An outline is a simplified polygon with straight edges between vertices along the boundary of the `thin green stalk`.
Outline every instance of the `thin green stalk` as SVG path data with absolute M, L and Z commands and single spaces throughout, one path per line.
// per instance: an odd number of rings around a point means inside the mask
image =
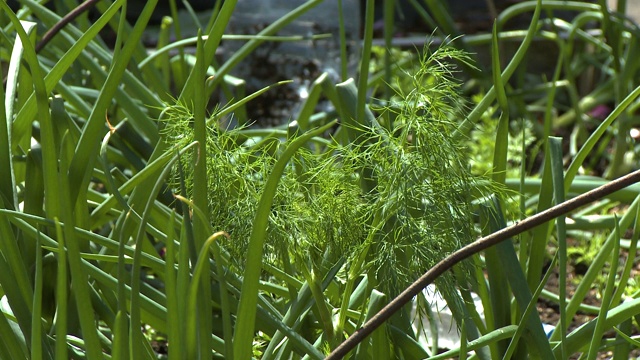
M 491 344 L 505 339 L 509 339 L 513 337 L 519 327 L 515 325 L 510 325 L 503 328 L 497 329 L 474 340 L 467 342 L 466 351 L 473 351 L 491 345 Z M 455 348 L 441 353 L 437 355 L 429 357 L 429 360 L 442 360 L 457 356 L 460 352 L 460 348 Z
M 392 69 L 392 56 L 391 52 L 392 46 L 392 40 L 395 29 L 395 21 L 394 13 L 396 0 L 384 0 L 383 18 L 384 26 L 383 32 L 385 48 L 386 50 L 384 54 L 384 74 L 383 99 L 388 102 L 393 94 L 391 87 L 393 74 Z M 392 118 L 388 112 L 384 112 L 383 115 L 385 119 L 386 126 L 388 130 L 393 129 Z
M 341 81 L 346 81 L 348 78 L 348 56 L 347 51 L 346 30 L 345 25 L 344 12 L 342 0 L 337 0 L 338 6 L 339 25 L 340 51 L 340 67 Z
M 565 177 L 565 188 L 569 188 L 579 169 L 598 141 L 611 125 L 636 99 L 640 94 L 640 86 L 634 89 L 607 117 L 591 134 L 587 140 L 575 156 L 568 168 Z
M 503 357 L 503 360 L 507 360 L 512 359 L 512 356 L 516 349 L 519 340 L 525 332 L 526 329 L 525 322 L 532 312 L 536 309 L 537 303 L 536 299 L 538 299 L 550 277 L 553 273 L 553 269 L 557 263 L 557 255 L 555 255 L 551 261 L 550 265 L 543 277 L 540 283 L 533 294 L 532 299 L 527 306 L 521 317 L 517 326 L 517 329 L 510 340 L 509 346 Z
M 32 316 L 31 353 L 31 357 L 35 359 L 45 359 L 43 345 L 46 338 L 43 333 L 42 325 L 43 321 L 42 316 L 42 304 L 43 282 L 43 266 L 42 249 L 39 235 L 36 239 L 36 261 L 35 268 L 34 291 L 34 295 L 32 299 L 33 304 L 32 307 L 33 311 Z M 51 354 L 48 352 L 46 358 L 51 358 Z
M 86 266 L 81 259 L 80 242 L 74 232 L 75 222 L 71 206 L 62 206 L 61 219 L 64 224 L 63 231 L 68 254 L 69 268 L 71 275 L 71 282 L 73 287 L 80 325 L 82 332 L 85 350 L 87 358 L 102 358 L 101 346 L 96 326 L 95 313 L 90 296 L 91 290 L 89 284 L 89 278 Z M 66 172 L 70 165 L 67 151 L 61 151 L 60 156 L 60 171 L 55 171 L 58 178 L 57 184 L 61 199 L 67 199 L 64 203 L 71 204 L 70 200 L 70 179 L 67 178 Z M 63 137 L 63 146 L 65 142 L 64 139 L 68 139 L 68 137 Z
M 632 268 L 635 266 L 635 262 L 637 251 L 638 240 L 640 236 L 640 212 L 638 208 L 636 208 L 636 218 L 633 227 L 634 230 L 630 244 L 627 249 L 628 255 L 622 273 L 618 279 L 618 283 L 624 286 L 618 286 L 612 298 L 612 304 L 615 306 L 619 305 L 622 301 L 630 276 Z
M 566 315 L 568 319 L 572 318 L 577 312 L 579 307 L 593 283 L 595 279 L 601 271 L 616 241 L 616 233 L 612 232 L 603 245 L 600 251 L 592 261 L 590 267 L 584 275 L 580 283 L 575 290 L 573 295 L 566 307 Z M 626 231 L 635 219 L 637 210 L 640 205 L 640 197 L 637 197 L 629 207 L 627 211 L 620 220 L 618 226 L 622 231 Z M 557 341 L 559 337 L 559 333 L 554 333 L 551 337 L 551 341 Z M 572 353 L 571 346 L 567 345 L 567 353 Z M 567 343 L 571 343 L 570 336 L 567 336 Z
M 56 359 L 68 359 L 67 337 L 68 305 L 68 280 L 67 253 L 65 250 L 65 244 L 63 231 L 60 222 L 56 219 L 55 223 L 56 227 L 56 235 L 58 242 L 58 261 L 56 285 L 56 304 L 55 327 L 55 355 Z
M 322 290 L 321 281 L 315 273 L 315 269 L 310 271 L 299 254 L 297 260 L 300 264 L 297 268 L 302 272 L 305 279 L 306 280 L 312 295 L 315 301 L 315 304 L 323 331 L 323 336 L 332 347 L 336 346 L 335 341 L 335 336 L 331 313 L 327 305 L 325 297 Z
M 360 62 L 359 77 L 357 89 L 357 95 L 355 117 L 356 124 L 368 124 L 365 120 L 365 115 L 368 79 L 373 35 L 374 15 L 374 0 L 366 0 L 364 31 L 361 57 Z
M 205 240 L 202 247 L 199 252 L 198 259 L 194 267 L 193 275 L 189 287 L 186 313 L 187 315 L 186 351 L 188 359 L 211 359 L 211 348 L 209 346 L 211 335 L 211 330 L 207 333 L 203 332 L 202 319 L 198 319 L 205 316 L 210 317 L 210 301 L 206 303 L 207 307 L 208 313 L 202 313 L 203 306 L 199 304 L 201 301 L 200 297 L 201 291 L 200 287 L 205 286 L 210 288 L 209 250 L 214 243 L 219 237 L 223 236 L 230 237 L 224 232 L 216 232 Z M 224 354 L 226 359 L 233 358 L 233 354 Z M 202 343 L 207 344 L 206 350 Z
M 566 338 L 566 330 L 568 327 L 566 312 L 567 267 L 568 263 L 567 252 L 566 225 L 564 216 L 558 216 L 556 222 L 558 248 L 557 252 L 559 261 L 559 295 L 560 321 L 555 331 L 560 333 L 560 342 L 562 358 L 567 358 L 567 354 L 564 345 Z M 554 195 L 556 205 L 565 202 L 565 192 L 563 178 L 563 172 L 562 139 L 557 137 L 549 137 L 550 158 L 552 163 L 551 168 L 553 181 Z
M 208 135 L 205 112 L 207 104 L 204 93 L 205 75 L 205 68 L 209 65 L 204 56 L 204 44 L 199 30 L 196 52 L 196 62 L 192 71 L 194 92 L 192 97 L 193 105 L 194 139 L 198 144 L 198 150 L 193 155 L 193 195 L 194 206 L 204 213 L 204 218 L 197 217 L 193 219 L 193 232 L 196 249 L 209 249 L 203 248 L 205 240 L 209 237 L 209 222 L 208 185 L 206 161 L 208 157 L 207 144 Z M 198 312 L 197 323 L 198 331 L 191 340 L 200 340 L 197 344 L 199 351 L 197 356 L 190 357 L 204 359 L 210 357 L 211 346 L 209 341 L 212 327 L 212 318 L 208 315 L 210 311 L 211 292 L 210 281 L 208 277 L 193 278 L 191 282 L 202 282 L 197 295 L 194 300 L 198 299 L 197 314 Z M 233 359 L 233 354 L 227 354 L 229 359 Z M 188 345 L 195 345 L 195 342 Z
M 598 355 L 598 352 L 604 332 L 609 327 L 605 327 L 606 319 L 608 313 L 611 307 L 611 302 L 616 286 L 616 278 L 620 253 L 620 229 L 617 225 L 614 231 L 615 235 L 614 239 L 613 248 L 610 255 L 611 257 L 608 277 L 602 300 L 601 309 L 596 321 L 595 328 L 592 335 L 587 358 L 589 360 L 595 360 Z

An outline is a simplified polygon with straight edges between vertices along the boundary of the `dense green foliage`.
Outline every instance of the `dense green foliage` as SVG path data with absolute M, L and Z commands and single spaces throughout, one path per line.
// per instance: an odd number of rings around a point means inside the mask
M 266 41 L 309 41 L 304 37 L 279 37 L 277 32 L 324 1 L 308 0 L 262 30 L 219 65 L 214 58 L 237 1 L 217 1 L 198 37 L 183 40 L 175 7 L 158 30 L 157 49 L 144 48 L 143 38 L 157 1 L 148 1 L 132 26 L 125 19 L 125 1 L 98 2 L 91 22 L 86 13 L 68 22 L 33 0 L 19 0 L 21 10 L 14 13 L 3 0 L 0 4 L 0 62 L 3 72 L 0 113 L 0 359 L 50 359 L 84 358 L 159 359 L 164 344 L 171 359 L 219 358 L 322 359 L 423 272 L 482 234 L 489 234 L 637 167 L 630 131 L 636 127 L 638 27 L 599 4 L 579 2 L 527 1 L 502 10 L 492 33 L 451 38 L 461 32 L 441 1 L 425 1 L 424 22 L 439 26 L 423 45 L 410 51 L 393 50 L 393 16 L 385 16 L 385 48 L 373 48 L 374 0 L 367 0 L 359 72 L 349 79 L 344 32 L 341 36 L 341 81 L 333 80 L 326 71 L 312 80 L 299 111 L 276 127 L 255 128 L 246 109 L 267 92 L 280 91 L 286 80 L 246 95 L 246 80 L 228 73 Z M 437 318 L 423 293 L 349 353 L 352 359 L 416 359 L 471 355 L 479 359 L 594 357 L 611 349 L 622 360 L 637 343 L 632 330 L 640 305 L 632 271 L 637 243 L 638 198 L 636 188 L 604 198 L 566 219 L 562 217 L 476 255 L 435 281 L 459 327 L 461 346 L 439 355 L 437 327 L 427 338 L 413 317 Z M 545 76 L 528 69 L 526 62 L 542 40 L 558 50 Z M 535 310 L 539 298 L 560 308 L 555 332 L 548 339 Z M 577 285 L 568 281 L 567 268 L 576 258 L 587 267 Z M 523 12 L 531 22 L 526 30 L 501 30 Z M 568 325 L 579 311 L 594 318 L 576 330 Z M 583 304 L 590 291 L 601 294 L 598 306 Z M 554 17 L 553 10 L 575 10 L 576 17 Z M 551 274 L 558 273 L 557 287 L 543 289 Z M 76 6 L 73 1 L 54 1 L 59 10 Z M 578 245 L 597 236 L 599 248 Z M 64 23 L 50 40 L 42 33 Z M 593 108 L 609 111 L 596 122 Z M 484 315 L 470 299 L 478 294 Z M 393 1 L 384 1 L 386 14 L 393 12 Z M 108 46 L 104 40 L 109 30 L 116 36 Z M 479 53 L 490 54 L 490 63 L 482 60 Z M 505 47 L 515 39 L 519 49 Z M 616 337 L 602 337 L 613 328 Z

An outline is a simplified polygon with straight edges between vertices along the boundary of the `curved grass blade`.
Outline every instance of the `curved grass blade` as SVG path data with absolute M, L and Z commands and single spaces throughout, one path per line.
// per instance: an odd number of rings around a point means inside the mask
M 198 306 L 199 298 L 199 284 L 203 284 L 209 285 L 209 250 L 217 239 L 222 236 L 229 238 L 228 234 L 224 232 L 216 232 L 209 237 L 204 243 L 202 248 L 200 249 L 198 258 L 188 291 L 188 297 L 186 325 L 186 350 L 187 358 L 191 359 L 202 358 L 210 358 L 210 353 L 198 354 L 197 352 L 199 347 L 203 347 L 197 343 L 200 336 L 200 341 L 209 337 L 209 334 L 198 334 L 200 322 Z M 234 357 L 225 354 L 226 359 Z M 202 281 L 204 279 L 207 281 Z
M 9 208 L 13 209 L 17 209 L 17 203 L 16 192 L 14 191 L 16 182 L 15 177 L 12 156 L 12 124 L 15 113 L 14 109 L 19 80 L 19 76 L 24 49 L 19 36 L 14 43 L 7 73 L 6 82 L 6 94 L 4 88 L 0 88 L 1 101 L 0 108 L 0 143 L 2 146 L 0 149 L 0 168 L 5 169 L 5 176 L 0 177 L 0 196 L 4 196 L 4 201 Z M 30 35 L 35 28 L 36 23 L 30 22 L 24 22 L 25 32 Z M 26 82 L 23 87 L 28 86 L 29 82 Z

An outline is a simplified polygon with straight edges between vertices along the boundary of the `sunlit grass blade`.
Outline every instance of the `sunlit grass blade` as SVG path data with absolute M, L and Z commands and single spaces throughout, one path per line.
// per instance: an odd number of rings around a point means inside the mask
M 369 74 L 369 65 L 371 57 L 371 52 L 373 35 L 374 17 L 374 0 L 367 0 L 365 8 L 365 17 L 362 53 L 360 59 L 359 77 L 357 87 L 357 95 L 355 105 L 354 119 L 357 124 L 366 124 L 368 116 L 366 115 L 367 91 L 367 86 Z
M 314 112 L 319 100 L 320 96 L 322 93 L 322 82 L 325 81 L 328 75 L 325 71 L 312 83 L 308 90 L 306 99 L 300 110 L 297 115 L 296 119 L 298 127 L 303 131 L 306 131 L 310 129 L 309 121 Z
M 189 286 L 187 310 L 186 327 L 187 331 L 186 336 L 187 341 L 186 345 L 187 353 L 187 358 L 193 359 L 198 358 L 210 358 L 210 348 L 208 345 L 210 341 L 206 341 L 210 336 L 210 332 L 205 334 L 200 327 L 201 320 L 199 314 L 198 304 L 199 300 L 200 286 L 205 284 L 208 286 L 210 282 L 208 275 L 210 271 L 209 260 L 210 248 L 215 245 L 214 243 L 219 237 L 224 236 L 229 237 L 229 235 L 223 232 L 218 232 L 213 234 L 204 242 L 203 247 L 199 252 L 198 260 L 194 267 L 193 275 Z M 207 346 L 207 352 L 198 354 L 198 348 L 203 349 L 204 347 L 198 342 L 204 342 Z M 232 355 L 222 354 L 226 357 L 232 357 Z M 215 351 L 222 352 L 219 348 Z M 208 281 L 202 281 L 203 277 Z
M 623 100 L 613 110 L 598 126 L 591 134 L 587 140 L 582 146 L 567 169 L 565 177 L 565 187 L 568 188 L 578 172 L 584 161 L 594 148 L 596 144 L 611 125 L 640 95 L 640 86 L 637 87 Z
M 167 338 L 175 348 L 180 349 L 184 348 L 183 341 L 184 328 L 183 321 L 184 309 L 179 309 L 178 294 L 178 281 L 176 267 L 176 245 L 174 241 L 174 231 L 173 221 L 170 221 L 165 232 L 167 235 L 165 261 L 165 288 L 167 299 L 167 321 L 168 327 Z M 179 359 L 185 359 L 186 353 L 182 352 L 172 354 L 172 358 Z M 173 220 L 176 214 L 172 211 L 170 220 Z
M 501 257 L 505 256 L 505 250 L 497 247 L 493 247 L 485 251 L 484 270 L 487 284 L 490 290 L 488 294 L 489 299 L 483 299 L 483 303 L 489 305 L 487 310 L 493 323 L 487 323 L 488 329 L 497 329 L 511 324 L 511 295 L 509 291 L 509 284 L 504 266 L 501 261 Z M 497 224 L 495 210 L 487 208 L 488 205 L 483 205 L 480 211 L 484 234 L 489 234 L 498 230 L 499 228 Z M 491 350 L 494 356 L 502 356 L 506 350 L 507 346 L 507 342 L 503 341 L 496 344 Z
M 530 289 L 534 289 L 538 286 L 540 275 L 542 271 L 546 251 L 547 241 L 551 232 L 553 223 L 549 222 L 533 229 L 529 245 L 529 255 L 526 269 L 527 281 Z M 551 207 L 553 199 L 553 189 L 551 165 L 551 154 L 548 145 L 546 147 L 544 166 L 541 174 L 542 178 L 540 184 L 538 202 L 536 210 L 538 213 Z
M 495 143 L 493 163 L 493 172 L 492 177 L 494 181 L 503 184 L 506 179 L 506 167 L 507 163 L 510 113 L 509 108 L 510 105 L 508 101 L 505 89 L 505 85 L 502 81 L 502 71 L 500 63 L 500 58 L 498 41 L 497 24 L 494 23 L 492 35 L 491 57 L 492 61 L 492 70 L 494 87 L 496 90 L 496 95 L 500 109 L 502 112 L 500 116 L 495 139 Z
M 149 354 L 145 350 L 148 346 L 148 341 L 142 335 L 140 328 L 142 321 L 142 316 L 141 311 L 144 307 L 141 302 L 141 296 L 140 292 L 141 282 L 141 270 L 143 253 L 142 250 L 142 242 L 145 241 L 146 229 L 146 225 L 150 217 L 154 206 L 155 198 L 164 184 L 165 179 L 172 170 L 172 166 L 179 158 L 179 152 L 171 160 L 163 170 L 159 177 L 154 181 L 153 186 L 150 190 L 145 202 L 142 206 L 143 211 L 141 220 L 135 235 L 135 243 L 136 245 L 133 256 L 133 262 L 131 274 L 132 281 L 131 286 L 131 323 L 130 330 L 131 352 L 132 358 L 143 358 Z M 166 324 L 165 316 L 162 316 L 162 322 Z M 211 336 L 209 331 L 207 338 Z
M 208 132 L 205 113 L 207 104 L 205 97 L 205 70 L 209 63 L 205 59 L 205 51 L 204 44 L 199 30 L 196 52 L 196 61 L 192 73 L 194 80 L 192 84 L 195 91 L 192 98 L 193 104 L 194 139 L 198 144 L 198 149 L 193 154 L 193 197 L 194 207 L 203 212 L 203 217 L 193 217 L 193 232 L 196 248 L 201 250 L 197 253 L 201 255 L 209 253 L 209 246 L 205 247 L 206 241 L 210 234 L 208 193 L 207 164 L 208 155 L 207 144 Z M 188 353 L 188 358 L 208 358 L 211 347 L 209 339 L 212 331 L 212 320 L 210 315 L 211 290 L 209 277 L 195 276 L 196 267 L 190 288 L 197 290 L 197 294 L 190 293 L 189 305 L 197 305 L 197 308 L 189 306 L 188 311 L 188 316 L 200 315 L 193 318 L 196 322 L 191 322 L 187 329 L 187 348 L 195 353 Z M 206 263 L 207 275 L 209 272 L 208 259 Z M 200 288 L 193 283 L 201 281 Z M 197 328 L 197 332 L 189 332 Z
M 618 326 L 613 327 L 616 333 L 616 340 L 624 340 L 614 347 L 614 355 L 612 360 L 625 360 L 631 358 L 631 354 L 630 354 L 632 346 L 636 348 L 640 347 L 640 340 L 634 339 L 630 336 L 633 332 L 632 323 L 632 319 L 626 320 Z
M 640 212 L 636 207 L 636 219 L 633 227 L 634 231 L 627 250 L 628 254 L 621 274 L 618 280 L 619 285 L 616 290 L 611 300 L 612 306 L 617 306 L 623 301 L 623 297 L 627 288 L 629 279 L 631 275 L 631 271 L 635 264 L 635 260 L 637 251 L 638 240 L 640 236 Z M 613 217 L 617 220 L 617 216 Z M 617 222 L 613 223 L 617 225 Z
M 509 326 L 492 331 L 472 341 L 468 341 L 466 347 L 467 351 L 474 351 L 478 349 L 492 344 L 502 340 L 509 339 L 516 333 L 518 326 L 514 325 L 509 325 Z M 453 356 L 457 356 L 460 352 L 460 348 L 454 348 L 456 349 L 451 349 L 434 356 L 429 357 L 430 360 L 441 360 L 450 358 Z
M 506 174 L 509 134 L 509 105 L 501 75 L 501 71 L 496 24 L 494 22 L 491 60 L 492 58 L 492 72 L 499 105 L 502 112 L 498 121 L 493 159 L 492 179 L 498 183 L 504 183 L 506 179 Z M 488 325 L 494 329 L 503 327 L 511 324 L 510 297 L 506 275 L 500 261 L 501 256 L 505 256 L 498 246 L 485 250 L 485 259 L 487 278 L 490 289 L 490 312 L 493 323 Z M 492 216 L 483 211 L 485 218 L 483 222 L 486 227 L 485 232 L 498 230 L 493 226 L 488 226 L 492 221 L 486 217 Z M 502 355 L 506 350 L 507 342 L 500 342 L 495 351 Z

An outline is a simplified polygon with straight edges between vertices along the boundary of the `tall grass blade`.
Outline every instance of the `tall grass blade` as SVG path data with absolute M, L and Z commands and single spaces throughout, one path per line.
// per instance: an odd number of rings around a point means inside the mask
M 592 335 L 587 357 L 588 360 L 595 360 L 598 355 L 598 351 L 603 337 L 604 331 L 609 327 L 605 327 L 606 319 L 608 313 L 611 307 L 611 301 L 615 290 L 617 273 L 620 254 L 620 230 L 616 223 L 614 237 L 613 248 L 610 254 L 611 257 L 609 271 L 600 309 L 596 322 L 595 328 Z
M 81 241 L 75 234 L 74 229 L 74 219 L 71 206 L 63 206 L 61 210 L 60 218 L 64 224 L 63 230 L 65 242 L 68 253 L 69 268 L 71 275 L 75 303 L 80 324 L 82 331 L 86 354 L 90 358 L 100 358 L 102 355 L 101 346 L 97 330 L 95 315 L 91 299 L 88 273 L 86 270 L 86 266 L 81 259 L 80 250 Z M 55 171 L 58 178 L 57 185 L 59 186 L 60 198 L 66 200 L 65 204 L 73 204 L 70 201 L 70 182 L 66 175 L 68 169 L 69 163 L 66 150 L 60 153 L 60 171 Z
M 533 229 L 529 247 L 529 255 L 526 269 L 527 277 L 527 282 L 530 289 L 534 289 L 538 286 L 543 267 L 544 260 L 546 252 L 547 240 L 551 233 L 552 223 L 548 222 Z M 539 213 L 551 207 L 553 199 L 553 185 L 551 165 L 551 153 L 547 144 L 545 155 L 545 159 L 541 176 L 542 177 L 539 190 L 538 202 L 536 212 Z
M 68 293 L 69 285 L 68 280 L 67 253 L 65 249 L 64 234 L 60 222 L 56 220 L 56 235 L 58 242 L 58 259 L 57 268 L 56 293 L 55 335 L 56 337 L 55 350 L 55 355 L 56 359 L 68 359 L 67 337 L 68 319 Z
M 194 207 L 203 212 L 203 216 L 193 218 L 193 231 L 196 249 L 200 249 L 200 255 L 208 253 L 209 247 L 205 247 L 205 242 L 209 235 L 209 198 L 207 188 L 207 170 L 206 163 L 208 158 L 207 143 L 208 131 L 206 121 L 206 107 L 204 79 L 207 63 L 204 56 L 205 47 L 199 32 L 196 53 L 196 61 L 192 74 L 195 79 L 192 83 L 195 91 L 192 98 L 193 104 L 194 139 L 198 144 L 198 149 L 193 156 L 194 171 L 193 180 L 193 197 Z M 190 301 L 197 301 L 197 309 L 188 309 L 196 313 L 190 315 L 200 314 L 196 318 L 197 334 L 187 335 L 187 349 L 196 350 L 195 343 L 191 342 L 197 339 L 198 357 L 193 354 L 187 357 L 205 359 L 210 357 L 210 335 L 212 331 L 212 320 L 210 314 L 211 293 L 210 280 L 209 276 L 205 277 L 196 277 L 194 272 L 191 285 L 192 289 L 195 282 L 201 282 L 198 293 L 190 295 Z M 209 264 L 207 260 L 207 273 L 209 273 Z M 233 358 L 233 354 L 228 354 L 229 358 Z
M 591 134 L 575 156 L 566 172 L 565 179 L 565 188 L 569 187 L 578 172 L 584 161 L 594 148 L 597 143 L 611 125 L 640 95 L 640 86 L 637 87 L 628 95 L 613 110 L 598 126 Z
M 197 263 L 195 264 L 193 276 L 190 283 L 188 293 L 187 316 L 186 320 L 188 325 L 186 336 L 187 341 L 186 345 L 187 353 L 187 358 L 193 359 L 198 358 L 210 358 L 211 347 L 206 346 L 207 351 L 203 353 L 203 347 L 201 343 L 209 344 L 208 340 L 211 336 L 211 332 L 207 333 L 202 333 L 201 319 L 197 318 L 201 316 L 198 307 L 205 308 L 198 304 L 200 301 L 199 296 L 201 289 L 198 288 L 204 284 L 209 287 L 209 256 L 210 248 L 215 245 L 214 243 L 219 237 L 224 236 L 229 237 L 227 233 L 221 232 L 214 233 L 204 242 L 203 246 L 200 250 Z M 233 358 L 233 354 L 230 355 L 224 354 L 226 358 Z M 202 281 L 203 278 L 207 280 L 206 282 Z M 216 349 L 219 351 L 223 349 Z M 208 307 L 210 302 L 207 303 Z
M 42 303 L 43 281 L 43 267 L 42 250 L 39 237 L 36 237 L 36 263 L 34 285 L 34 292 L 32 310 L 33 308 L 32 319 L 31 353 L 31 357 L 38 359 L 44 359 L 45 357 L 43 342 L 47 338 L 43 336 L 42 321 Z M 46 352 L 46 358 L 51 358 L 51 354 Z
M 569 324 L 567 323 L 566 310 L 567 268 L 568 264 L 567 251 L 567 239 L 565 217 L 561 216 L 556 218 L 556 223 L 558 247 L 557 251 L 559 264 L 559 295 L 560 321 L 554 332 L 560 332 L 560 342 L 562 358 L 567 358 L 567 354 L 563 344 L 566 339 L 566 330 Z M 556 205 L 565 202 L 565 195 L 563 172 L 562 139 L 557 137 L 550 137 L 548 140 L 550 153 L 552 178 L 553 182 L 554 196 Z

